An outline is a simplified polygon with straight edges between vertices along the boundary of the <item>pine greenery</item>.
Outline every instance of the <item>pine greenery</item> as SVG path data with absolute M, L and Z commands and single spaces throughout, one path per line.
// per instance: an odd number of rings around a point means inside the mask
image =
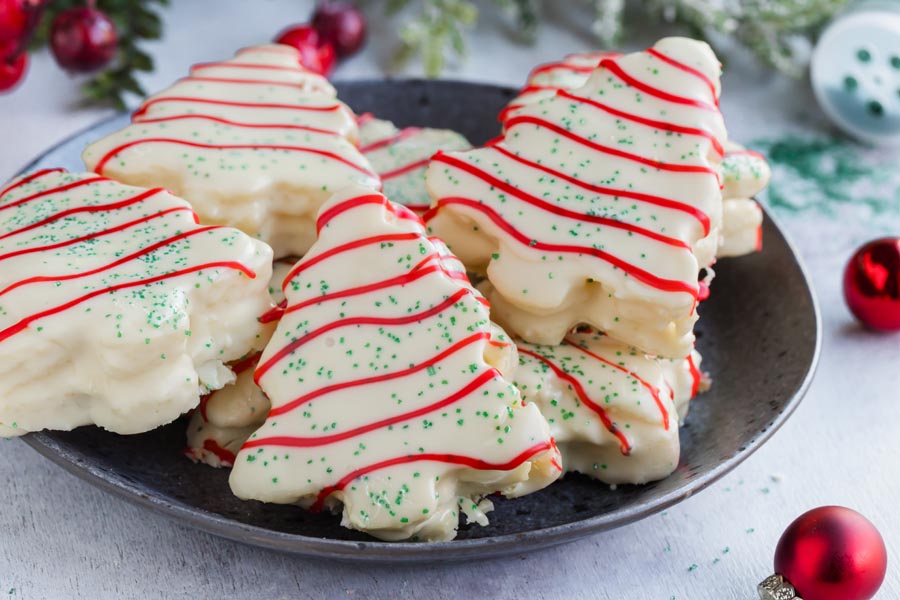
M 724 36 L 733 39 L 746 46 L 765 63 L 792 76 L 803 75 L 808 58 L 808 51 L 820 30 L 849 0 L 632 0 L 640 19 L 676 23 L 687 27 L 692 35 L 706 39 L 713 44 Z M 464 58 L 466 51 L 465 31 L 475 24 L 480 16 L 478 8 L 473 0 L 363 0 L 372 13 L 385 1 L 388 15 L 405 10 L 399 32 L 399 47 L 396 57 L 400 63 L 415 55 L 422 56 L 425 71 L 428 76 L 440 75 L 448 56 Z M 543 5 L 562 2 L 586 4 L 593 14 L 592 30 L 600 47 L 613 47 L 635 24 L 626 19 L 626 0 L 490 0 L 493 4 L 510 15 L 522 40 L 526 42 L 533 39 L 541 18 Z

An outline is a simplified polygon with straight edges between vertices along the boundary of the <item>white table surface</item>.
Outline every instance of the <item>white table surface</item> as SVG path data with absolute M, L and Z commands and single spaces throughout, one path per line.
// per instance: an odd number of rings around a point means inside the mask
M 777 170 L 775 184 L 783 196 L 803 204 L 820 201 L 828 191 L 839 208 L 832 216 L 816 210 L 776 212 L 795 240 L 811 272 L 822 310 L 824 335 L 820 368 L 806 399 L 782 430 L 754 456 L 710 489 L 660 515 L 620 529 L 557 548 L 502 560 L 419 568 L 358 566 L 295 558 L 232 543 L 181 526 L 105 494 L 68 475 L 17 440 L 0 444 L 0 599 L 77 598 L 441 598 L 577 598 L 663 600 L 755 598 L 755 584 L 770 572 L 774 545 L 784 527 L 806 509 L 825 504 L 843 504 L 864 512 L 883 532 L 892 563 L 898 559 L 900 524 L 895 512 L 900 496 L 900 401 L 900 336 L 867 334 L 855 324 L 841 300 L 841 269 L 854 246 L 879 234 L 900 232 L 900 179 L 884 165 L 898 162 L 897 154 L 872 152 L 849 146 L 824 156 L 824 167 L 839 159 L 862 166 L 882 165 L 874 176 L 824 190 L 815 178 L 803 180 L 789 170 Z M 268 0 L 261 2 L 178 0 L 165 14 L 166 40 L 148 46 L 156 57 L 158 70 L 144 80 L 151 91 L 184 74 L 190 63 L 229 56 L 235 48 L 265 40 L 286 24 L 308 16 L 310 2 Z M 78 108 L 77 82 L 60 73 L 47 53 L 37 55 L 26 83 L 12 95 L 0 96 L 0 180 L 5 180 L 40 151 L 106 115 L 110 111 Z M 728 56 L 723 107 L 735 140 L 780 139 L 788 133 L 823 136 L 821 117 L 805 83 L 789 81 L 756 66 L 740 54 Z M 516 47 L 498 33 L 473 36 L 472 58 L 447 76 L 513 85 L 521 84 L 531 65 L 590 47 L 589 38 L 572 32 L 573 14 L 552 14 L 535 47 Z M 390 48 L 385 35 L 391 23 L 372 23 L 372 40 L 366 52 L 339 67 L 337 79 L 379 76 Z M 900 574 L 892 567 L 878 599 L 900 598 Z M 891 206 L 873 211 L 854 200 L 857 194 L 877 196 Z

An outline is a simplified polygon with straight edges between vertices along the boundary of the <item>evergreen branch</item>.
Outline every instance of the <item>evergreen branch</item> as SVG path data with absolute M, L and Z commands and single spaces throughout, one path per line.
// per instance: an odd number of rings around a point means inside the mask
M 685 26 L 694 36 L 714 42 L 712 33 L 721 34 L 734 39 L 748 48 L 763 62 L 786 74 L 798 76 L 804 72 L 808 58 L 808 51 L 821 29 L 850 0 L 631 0 L 640 5 L 636 12 L 645 23 L 648 17 Z M 441 73 L 448 55 L 465 56 L 464 31 L 477 21 L 478 12 L 470 0 L 386 0 L 389 14 L 408 6 L 418 6 L 418 12 L 408 17 L 400 28 L 400 47 L 395 56 L 399 63 L 420 54 L 423 59 L 426 74 L 433 77 Z M 592 30 L 601 46 L 608 46 L 618 42 L 627 28 L 625 20 L 625 0 L 586 0 L 592 4 L 595 16 Z M 521 38 L 527 41 L 533 40 L 540 21 L 542 2 L 574 2 L 578 0 L 493 0 L 494 4 L 513 18 Z M 379 0 L 367 0 L 367 4 L 377 4 Z

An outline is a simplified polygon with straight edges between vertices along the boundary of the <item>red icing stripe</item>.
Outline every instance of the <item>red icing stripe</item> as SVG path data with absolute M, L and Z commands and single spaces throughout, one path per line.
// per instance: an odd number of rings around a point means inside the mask
M 698 393 L 700 384 L 702 379 L 702 375 L 694 362 L 692 354 L 689 354 L 686 360 L 688 364 L 690 373 L 692 378 L 691 398 L 694 398 Z
M 575 73 L 588 74 L 592 73 L 597 67 L 600 61 L 603 57 L 598 57 L 595 65 L 584 65 L 568 63 L 563 61 L 544 64 L 537 67 L 532 70 L 529 76 L 530 80 L 541 74 L 558 70 L 563 70 Z
M 357 123 L 358 127 L 361 127 L 376 117 L 371 112 L 367 112 L 357 116 Z
M 306 258 L 297 264 L 288 274 L 285 278 L 283 286 L 283 291 L 287 289 L 288 283 L 303 271 L 312 266 L 335 255 L 346 251 L 363 247 L 373 244 L 388 243 L 399 241 L 417 240 L 422 236 L 418 233 L 414 232 L 409 233 L 387 234 L 369 237 L 360 239 L 332 248 L 325 252 L 315 255 L 307 260 Z
M 490 174 L 476 166 L 449 155 L 440 153 L 432 159 L 436 162 L 443 162 L 468 173 L 484 181 L 489 185 L 518 198 L 524 202 L 545 211 L 568 219 L 620 229 L 646 237 L 662 243 L 690 251 L 690 246 L 680 239 L 669 237 L 636 225 L 610 218 L 591 215 L 566 209 L 559 205 L 548 202 L 529 194 L 518 188 Z M 439 199 L 438 206 L 443 202 Z
M 429 157 L 424 159 L 420 160 L 398 168 L 393 170 L 380 173 L 380 176 L 383 181 L 391 179 L 408 173 L 415 170 L 424 168 L 426 168 L 430 161 Z
M 332 152 L 302 146 L 255 144 L 224 144 L 220 145 L 206 144 L 171 138 L 144 138 L 125 143 L 107 152 L 94 167 L 95 172 L 101 173 L 108 162 L 118 154 L 132 147 L 145 144 L 154 143 L 172 144 L 197 148 L 215 150 L 261 150 L 288 151 L 306 153 L 317 155 L 339 162 L 365 175 L 377 179 L 377 175 L 367 169 Z
M 652 396 L 661 414 L 665 430 L 669 430 L 669 415 L 660 398 L 659 389 L 643 379 L 635 373 L 624 367 L 606 359 L 599 355 L 583 347 L 570 339 L 564 340 L 568 345 L 597 360 L 628 375 L 640 383 Z
M 442 302 L 423 312 L 395 318 L 379 317 L 355 317 L 334 321 L 308 333 L 299 338 L 294 340 L 276 352 L 267 360 L 258 366 L 255 375 L 255 380 L 258 384 L 262 377 L 275 365 L 302 345 L 330 331 L 343 327 L 358 325 L 400 325 L 416 323 L 438 314 L 448 309 L 467 295 L 472 294 L 471 290 L 462 288 Z
M 19 199 L 10 203 L 0 205 L 0 211 L 20 206 L 31 201 L 57 193 L 67 191 L 101 181 L 106 181 L 106 178 L 100 177 L 95 177 L 91 178 L 79 180 L 53 188 L 48 189 Z
M 346 475 L 334 485 L 325 488 L 319 493 L 316 501 L 310 509 L 314 511 L 321 510 L 325 500 L 334 492 L 342 490 L 354 480 L 367 474 L 396 465 L 427 461 L 458 465 L 478 470 L 511 471 L 539 454 L 553 449 L 553 440 L 533 446 L 512 459 L 504 463 L 493 463 L 463 455 L 435 453 L 423 453 L 398 457 L 386 460 L 354 470 Z
M 705 110 L 718 111 L 717 105 L 715 103 L 715 95 L 712 96 L 713 100 L 712 104 L 704 101 L 671 94 L 641 81 L 633 77 L 623 70 L 615 60 L 605 59 L 601 62 L 601 66 L 612 72 L 615 76 L 630 86 L 642 91 L 652 96 L 671 103 L 692 106 Z
M 277 44 L 263 47 L 244 47 L 239 49 L 236 53 L 238 55 L 250 53 L 270 53 L 295 57 L 299 62 L 300 58 L 299 52 L 291 47 L 286 45 L 280 45 Z
M 603 408 L 594 402 L 588 395 L 579 381 L 569 374 L 565 372 L 557 365 L 550 360 L 538 353 L 519 347 L 517 348 L 519 352 L 535 359 L 548 366 L 554 373 L 559 378 L 567 382 L 579 397 L 580 401 L 597 414 L 606 429 L 616 437 L 620 443 L 620 449 L 623 455 L 629 455 L 631 451 L 631 445 L 624 433 L 611 421 Z
M 490 334 L 486 332 L 479 332 L 459 341 L 440 353 L 414 366 L 400 371 L 378 375 L 351 381 L 322 387 L 271 410 L 269 414 L 270 418 L 286 414 L 315 399 L 331 392 L 358 386 L 372 384 L 404 377 L 421 371 L 433 366 L 462 349 L 480 340 L 487 340 L 490 344 Z
M 389 279 L 355 287 L 308 299 L 302 302 L 289 306 L 282 313 L 289 314 L 314 305 L 318 305 L 328 301 L 360 295 L 397 286 L 405 286 L 430 274 L 443 273 L 453 279 L 459 279 L 459 275 L 465 278 L 464 272 L 459 274 L 448 271 L 441 261 L 439 255 L 431 254 L 405 274 Z M 436 263 L 425 267 L 429 263 Z
M 287 436 L 276 436 L 249 440 L 243 445 L 242 450 L 268 446 L 304 448 L 323 446 L 343 441 L 351 438 L 428 414 L 451 405 L 475 391 L 499 375 L 495 369 L 489 369 L 452 394 L 438 401 L 411 411 L 376 421 L 339 433 L 329 435 L 309 437 Z M 349 382 L 344 386 L 361 385 L 367 382 Z M 274 416 L 274 410 L 269 416 Z M 339 386 L 329 386 L 333 388 Z
M 147 124 L 169 122 L 183 120 L 207 120 L 234 127 L 258 129 L 281 129 L 296 130 L 328 135 L 339 136 L 337 131 L 302 125 L 275 123 L 249 123 L 230 120 L 210 115 L 200 114 L 185 114 L 136 120 L 132 121 L 136 123 Z
M 48 174 L 62 172 L 65 170 L 57 167 L 53 169 L 45 169 L 37 171 L 31 174 L 4 188 L 0 193 L 0 198 L 1 198 L 11 191 L 27 184 Z
M 269 310 L 259 317 L 259 322 L 264 324 L 279 321 L 283 315 L 286 304 L 286 300 L 282 300 L 279 304 Z
M 273 70 L 291 72 L 299 74 L 316 74 L 303 67 L 298 55 L 297 60 L 298 62 L 296 66 L 291 66 L 251 63 L 223 62 L 219 62 L 199 63 L 192 66 L 191 72 L 212 68 L 237 68 Z
M 484 204 L 466 198 L 452 197 L 447 197 L 439 200 L 437 204 L 424 216 L 426 221 L 430 220 L 441 206 L 458 204 L 481 212 L 506 233 L 524 246 L 537 250 L 548 252 L 589 255 L 608 263 L 622 270 L 648 286 L 667 292 L 683 292 L 689 294 L 693 298 L 697 298 L 698 290 L 695 283 L 662 278 L 623 260 L 605 251 L 590 247 L 562 244 L 550 244 L 530 239 L 507 222 L 492 208 Z
M 172 102 L 179 102 L 234 107 L 238 108 L 271 109 L 304 111 L 321 112 L 339 111 L 342 105 L 338 104 L 326 106 L 310 106 L 293 104 L 271 103 L 261 103 L 230 101 L 195 97 L 170 96 L 151 99 L 145 102 L 132 116 L 132 121 L 136 121 L 145 114 L 153 105 Z
M 335 205 L 318 215 L 317 220 L 317 234 L 320 234 L 322 229 L 333 219 L 339 215 L 353 209 L 366 204 L 380 205 L 387 211 L 393 214 L 398 218 L 413 221 L 423 225 L 419 217 L 410 211 L 408 208 L 401 205 L 389 202 L 383 195 L 373 193 L 348 199 Z M 290 274 L 286 279 L 292 278 Z
M 651 55 L 676 68 L 700 78 L 709 88 L 711 97 L 714 99 L 716 106 L 718 106 L 718 98 L 715 85 L 705 74 L 698 70 L 672 58 L 660 52 L 654 48 L 650 48 L 645 51 Z
M 528 115 L 517 115 L 506 122 L 507 131 L 520 124 L 531 124 L 541 128 L 546 129 L 600 153 L 607 154 L 642 164 L 660 170 L 684 173 L 702 173 L 712 175 L 718 181 L 719 175 L 715 169 L 701 165 L 690 165 L 672 164 L 654 160 L 615 148 L 598 144 L 579 136 L 564 128 L 543 119 Z
M 416 127 L 408 127 L 401 130 L 395 134 L 388 137 L 360 147 L 360 151 L 364 153 L 370 152 L 393 145 L 416 134 L 422 130 Z M 357 122 L 362 122 L 362 117 L 361 119 Z
M 246 85 L 257 85 L 286 87 L 296 89 L 303 89 L 307 86 L 305 82 L 292 82 L 277 80 L 255 79 L 243 79 L 214 77 L 190 76 L 181 79 L 177 82 L 201 82 Z
M 594 100 L 574 95 L 565 90 L 560 90 L 557 95 L 580 103 L 592 106 L 615 116 L 661 130 L 701 137 L 707 139 L 719 156 L 725 156 L 725 151 L 716 137 L 708 131 L 696 128 L 680 126 L 675 124 L 646 118 L 619 110 Z
M 649 194 L 641 193 L 628 190 L 594 185 L 584 182 L 561 171 L 555 170 L 533 161 L 527 159 L 511 152 L 502 145 L 496 144 L 492 147 L 502 154 L 513 160 L 532 168 L 540 170 L 554 177 L 559 178 L 579 187 L 601 194 L 616 197 L 623 197 L 686 213 L 695 218 L 702 226 L 704 236 L 708 235 L 711 227 L 708 215 L 704 212 L 697 208 L 679 201 Z
M 208 439 L 204 441 L 203 448 L 204 450 L 213 454 L 219 458 L 222 463 L 222 466 L 233 466 L 235 462 L 236 458 L 235 454 L 219 445 L 215 440 Z

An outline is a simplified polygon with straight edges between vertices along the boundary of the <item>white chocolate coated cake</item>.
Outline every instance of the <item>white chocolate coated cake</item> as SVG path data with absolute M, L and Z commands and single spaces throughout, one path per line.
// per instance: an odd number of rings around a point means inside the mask
M 315 238 L 315 215 L 320 205 L 339 188 L 353 183 L 379 189 L 380 180 L 355 145 L 358 133 L 355 114 L 335 97 L 335 91 L 325 78 L 301 67 L 297 50 L 284 45 L 264 45 L 241 50 L 230 60 L 193 66 L 190 75 L 147 99 L 132 116 L 132 124 L 88 146 L 82 157 L 89 169 L 127 184 L 164 187 L 191 202 L 204 223 L 232 225 L 272 245 L 277 257 L 303 254 Z
M 543 488 L 560 476 L 559 458 L 546 422 L 535 405 L 524 406 L 511 378 L 516 364 L 515 346 L 490 322 L 486 301 L 470 285 L 461 265 L 439 240 L 428 238 L 421 220 L 409 210 L 365 189 L 355 188 L 336 195 L 324 205 L 318 217 L 319 239 L 285 280 L 286 308 L 256 370 L 256 379 L 273 404 L 267 420 L 240 450 L 231 475 L 232 490 L 240 498 L 299 505 L 313 510 L 342 508 L 342 525 L 388 540 L 445 540 L 454 538 L 461 513 L 482 524 L 491 504 L 482 498 L 495 491 L 512 498 Z
M 689 401 L 706 383 L 699 369 L 700 357 L 695 350 L 687 359 L 673 360 L 655 358 L 594 331 L 588 330 L 569 334 L 561 345 L 551 346 L 517 343 L 520 365 L 514 378 L 525 402 L 536 404 L 547 419 L 562 456 L 562 466 L 566 472 L 578 472 L 610 484 L 640 484 L 664 478 L 676 468 L 680 455 L 679 424 L 686 415 Z
M 585 85 L 524 106 L 507 119 L 502 139 L 473 151 L 438 154 L 431 162 L 426 178 L 434 206 L 425 216 L 431 233 L 443 238 L 469 269 L 488 278 L 483 290 L 491 303 L 493 319 L 509 331 L 533 343 L 558 344 L 575 325 L 587 323 L 628 344 L 655 355 L 683 358 L 693 349 L 699 271 L 714 260 L 723 209 L 719 171 L 726 134 L 718 104 L 720 64 L 707 44 L 684 38 L 666 38 L 647 51 L 602 60 Z
M 221 387 L 235 378 L 226 364 L 260 349 L 268 336 L 256 317 L 271 306 L 266 286 L 271 273 L 272 249 L 231 227 L 199 225 L 189 204 L 163 190 L 126 186 L 96 175 L 49 170 L 18 178 L 0 191 L 0 435 L 15 435 L 43 429 L 70 429 L 91 423 L 124 435 L 146 431 L 169 422 L 198 405 L 202 393 Z

